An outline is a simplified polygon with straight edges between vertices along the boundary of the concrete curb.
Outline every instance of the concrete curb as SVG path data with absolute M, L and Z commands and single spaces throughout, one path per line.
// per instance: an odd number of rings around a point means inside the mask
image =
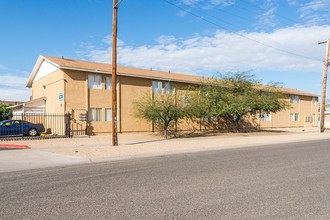
M 0 149 L 4 149 L 2 148 L 7 149 L 30 149 L 30 147 L 26 145 L 12 144 L 0 144 Z

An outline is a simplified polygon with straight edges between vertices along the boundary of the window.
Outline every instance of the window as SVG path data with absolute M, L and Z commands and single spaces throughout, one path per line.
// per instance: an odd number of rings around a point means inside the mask
M 112 77 L 111 76 L 107 76 L 106 78 L 105 85 L 105 89 L 107 90 L 111 90 L 112 88 Z
M 184 104 L 187 105 L 190 103 L 191 98 L 192 97 L 188 95 L 184 95 L 182 99 Z
M 112 121 L 112 109 L 110 108 L 105 108 L 105 121 Z
M 152 81 L 152 90 L 153 94 L 161 94 L 162 92 L 162 82 L 160 81 Z
M 259 115 L 260 122 L 261 121 L 271 121 L 271 116 L 270 112 L 266 112 L 265 114 L 265 112 L 261 112 Z
M 101 108 L 90 108 L 88 112 L 88 119 L 90 122 L 93 121 L 101 121 Z
M 88 74 L 88 88 L 95 89 L 102 89 L 102 79 L 101 75 L 93 74 Z
M 315 116 L 309 115 L 307 116 L 305 116 L 305 122 L 309 122 L 312 123 L 313 121 L 313 117 Z
M 290 95 L 290 103 L 299 103 L 299 96 L 295 95 Z
M 165 94 L 173 94 L 173 87 L 174 89 L 173 84 L 174 83 L 168 82 L 167 83 L 166 82 L 164 86 L 165 92 Z
M 316 98 L 317 97 L 312 97 L 312 103 L 315 104 L 317 103 Z
M 299 113 L 291 113 L 290 115 L 291 121 L 299 121 Z

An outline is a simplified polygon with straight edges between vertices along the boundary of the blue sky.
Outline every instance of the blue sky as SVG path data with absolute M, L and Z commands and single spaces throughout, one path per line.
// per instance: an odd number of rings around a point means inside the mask
M 161 0 L 123 0 L 119 6 L 118 41 L 118 61 L 119 65 L 198 75 L 207 77 L 230 71 L 249 71 L 264 83 L 281 81 L 283 86 L 320 94 L 325 52 L 325 45 L 318 45 L 318 41 L 323 41 L 330 37 L 330 0 Z M 107 63 L 111 63 L 112 0 L 0 0 L 0 77 L 0 100 L 8 100 L 27 101 L 32 91 L 24 86 L 37 59 L 40 54 Z

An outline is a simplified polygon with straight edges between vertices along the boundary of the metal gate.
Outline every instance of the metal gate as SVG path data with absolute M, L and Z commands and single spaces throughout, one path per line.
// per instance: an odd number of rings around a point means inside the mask
M 0 123 L 0 139 L 5 139 L 34 138 L 38 139 L 49 138 L 69 138 L 75 135 L 80 135 L 85 134 L 85 129 L 83 126 L 79 126 L 71 120 L 71 113 L 61 114 L 50 114 L 28 113 L 23 113 L 21 114 L 14 114 L 10 116 L 6 115 L 0 115 L 1 122 Z

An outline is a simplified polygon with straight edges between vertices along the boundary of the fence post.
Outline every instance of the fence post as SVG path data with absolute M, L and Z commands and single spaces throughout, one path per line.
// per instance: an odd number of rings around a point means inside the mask
M 24 125 L 24 122 L 23 122 L 25 118 L 24 111 L 21 115 L 21 136 L 23 140 L 24 136 L 24 132 L 23 134 Z
M 65 133 L 66 137 L 71 137 L 71 115 L 70 113 L 66 113 L 65 116 Z

